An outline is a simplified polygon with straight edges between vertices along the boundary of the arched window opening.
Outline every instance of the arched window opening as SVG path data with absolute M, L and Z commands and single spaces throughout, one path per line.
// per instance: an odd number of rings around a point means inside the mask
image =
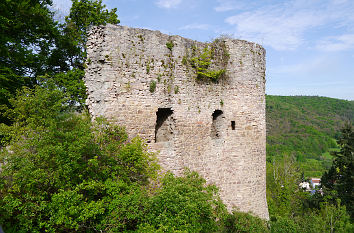
M 223 112 L 220 110 L 215 110 L 213 114 L 212 115 L 211 135 L 212 140 L 213 139 L 216 139 L 221 138 L 222 134 L 222 128 L 224 116 L 223 117 Z
M 155 142 L 161 142 L 170 141 L 172 138 L 174 131 L 174 124 L 172 115 L 174 111 L 170 108 L 159 108 L 155 115 L 157 115 L 155 129 Z

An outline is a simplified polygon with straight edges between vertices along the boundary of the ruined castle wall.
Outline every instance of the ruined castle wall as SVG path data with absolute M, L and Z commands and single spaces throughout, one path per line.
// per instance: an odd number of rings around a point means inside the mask
M 266 177 L 265 159 L 266 137 L 265 114 L 265 51 L 260 45 L 241 40 L 221 39 L 227 53 L 226 75 L 219 83 L 196 80 L 196 72 L 186 61 L 193 48 L 202 49 L 206 44 L 176 36 L 170 36 L 154 31 L 109 25 L 103 27 L 93 27 L 89 35 L 88 45 L 88 61 L 85 79 L 88 92 L 87 102 L 91 114 L 95 117 L 101 115 L 118 124 L 125 126 L 130 137 L 139 136 L 146 140 L 151 151 L 159 151 L 158 157 L 163 169 L 172 171 L 176 174 L 181 174 L 184 166 L 197 171 L 210 183 L 216 184 L 220 189 L 220 195 L 230 210 L 234 205 L 242 211 L 250 211 L 263 218 L 269 219 L 266 198 Z M 169 48 L 165 45 L 171 41 L 174 46 Z M 152 88 L 156 82 L 156 89 Z

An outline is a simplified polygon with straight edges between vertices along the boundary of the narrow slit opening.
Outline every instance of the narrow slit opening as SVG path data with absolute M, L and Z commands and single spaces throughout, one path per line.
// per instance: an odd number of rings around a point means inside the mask
M 235 130 L 235 121 L 231 121 L 231 126 L 232 130 Z

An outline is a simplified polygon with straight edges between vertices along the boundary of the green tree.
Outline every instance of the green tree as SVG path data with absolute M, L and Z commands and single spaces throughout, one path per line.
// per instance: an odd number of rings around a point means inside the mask
M 278 233 L 287 232 L 291 232 L 295 233 L 300 232 L 307 233 L 330 232 L 339 232 L 344 233 L 349 232 L 353 232 L 354 228 L 353 224 L 350 221 L 350 217 L 346 210 L 345 206 L 341 205 L 339 201 L 333 204 L 328 202 L 321 202 L 318 208 L 307 208 L 302 214 L 293 217 L 283 216 L 272 217 L 270 222 L 271 228 L 271 232 Z
M 120 22 L 117 17 L 116 13 L 117 9 L 115 8 L 109 11 L 103 3 L 102 5 L 102 0 L 72 0 L 72 6 L 69 15 L 65 17 L 65 26 L 64 30 L 65 36 L 71 44 L 69 48 L 73 51 L 69 53 L 70 57 L 71 65 L 76 68 L 82 68 L 86 58 L 86 50 L 87 36 L 89 28 L 93 26 L 102 25 L 106 25 L 107 23 L 116 24 Z
M 301 189 L 298 185 L 302 180 L 302 174 L 293 157 L 285 155 L 281 158 L 275 159 L 271 162 L 267 162 L 267 197 L 268 205 L 270 216 L 277 217 L 293 217 L 297 215 L 301 215 L 303 210 L 303 202 L 308 198 L 308 194 Z
M 55 39 L 59 33 L 57 29 L 57 24 L 53 19 L 53 13 L 48 9 L 52 3 L 51 0 L 19 0 L 15 1 L 9 0 L 2 0 L 0 4 L 0 84 L 1 88 L 0 93 L 0 122 L 10 123 L 9 119 L 2 115 L 6 106 L 10 106 L 9 99 L 15 95 L 17 90 L 23 86 L 33 87 L 37 83 L 36 77 L 44 74 L 54 69 L 54 65 L 47 62 L 52 59 L 54 64 L 58 62 L 54 59 L 51 48 L 53 47 Z
M 65 17 L 65 23 L 60 26 L 62 32 L 57 41 L 57 46 L 54 53 L 64 61 L 61 71 L 54 76 L 57 85 L 64 89 L 70 96 L 70 103 L 82 109 L 85 105 L 86 95 L 86 88 L 83 81 L 86 57 L 87 57 L 86 46 L 89 28 L 93 26 L 104 25 L 108 23 L 117 24 L 120 22 L 116 13 L 117 9 L 115 8 L 109 11 L 103 3 L 102 5 L 102 0 L 72 0 L 72 6 L 69 15 Z
M 284 217 L 278 216 L 277 218 L 273 218 L 271 222 L 271 232 L 274 233 L 285 233 L 283 232 L 289 233 L 306 232 L 305 228 L 301 231 L 299 226 L 293 218 L 288 217 Z M 312 226 L 310 225 L 306 226 L 308 227 Z
M 353 232 L 354 228 L 350 221 L 350 217 L 346 211 L 346 207 L 340 204 L 340 201 L 338 201 L 334 204 L 328 203 L 329 202 L 324 202 L 320 204 L 320 210 L 314 210 L 309 214 L 302 219 L 305 221 L 299 221 L 304 229 L 308 228 L 307 232 L 328 232 L 332 233 L 335 232 L 342 233 Z M 309 221 L 304 220 L 307 218 Z M 312 227 L 305 226 L 307 225 Z
M 15 96 L 16 92 L 24 86 L 32 88 L 36 85 L 41 83 L 42 76 L 54 78 L 56 84 L 70 94 L 69 103 L 80 108 L 84 106 L 86 95 L 86 90 L 82 79 L 84 75 L 84 65 L 86 57 L 86 49 L 87 33 L 90 27 L 94 25 L 104 25 L 107 23 L 111 23 L 115 24 L 119 23 L 116 13 L 116 9 L 107 10 L 101 0 L 74 0 L 69 14 L 65 19 L 65 23 L 60 24 L 53 19 L 54 13 L 49 9 L 52 4 L 52 0 L 20 0 L 16 1 L 8 0 L 0 1 L 0 28 L 1 32 L 0 39 L 0 122 L 11 124 L 11 120 L 3 115 L 6 107 L 11 107 L 9 99 Z
M 146 187 L 151 179 L 155 178 L 158 167 L 153 154 L 146 152 L 145 146 L 139 139 L 135 139 L 128 143 L 126 133 L 119 126 L 112 126 L 105 121 L 99 119 L 94 122 L 85 114 L 74 113 L 68 105 L 64 93 L 49 82 L 44 86 L 33 89 L 25 88 L 23 93 L 16 99 L 11 100 L 14 108 L 7 110 L 15 123 L 11 126 L 7 126 L 3 129 L 8 130 L 12 140 L 6 147 L 1 150 L 0 159 L 1 168 L 0 179 L 0 223 L 6 232 L 42 232 L 46 231 L 59 232 L 77 231 L 82 232 L 91 232 L 108 229 L 114 219 L 118 230 L 128 230 L 133 229 L 142 217 L 142 209 L 147 199 Z
M 353 126 L 349 123 L 342 128 L 341 133 L 337 142 L 341 150 L 332 152 L 334 158 L 332 166 L 329 171 L 325 173 L 321 179 L 321 183 L 326 195 L 333 195 L 333 191 L 335 191 L 334 196 L 340 198 L 342 202 L 346 207 L 351 216 L 354 217 L 354 186 L 353 188 L 354 180 L 354 135 Z

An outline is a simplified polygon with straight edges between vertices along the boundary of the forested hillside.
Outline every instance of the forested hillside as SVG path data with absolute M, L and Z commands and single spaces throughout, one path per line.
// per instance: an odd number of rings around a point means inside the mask
M 337 146 L 335 140 L 341 127 L 348 121 L 354 124 L 354 101 L 349 101 L 325 97 L 309 96 L 273 96 L 267 95 L 266 100 L 267 132 L 267 158 L 269 162 L 276 157 L 280 157 L 283 155 L 289 155 L 294 157 L 304 172 L 305 177 L 321 177 L 322 173 L 330 167 L 332 159 L 329 151 L 334 150 Z

